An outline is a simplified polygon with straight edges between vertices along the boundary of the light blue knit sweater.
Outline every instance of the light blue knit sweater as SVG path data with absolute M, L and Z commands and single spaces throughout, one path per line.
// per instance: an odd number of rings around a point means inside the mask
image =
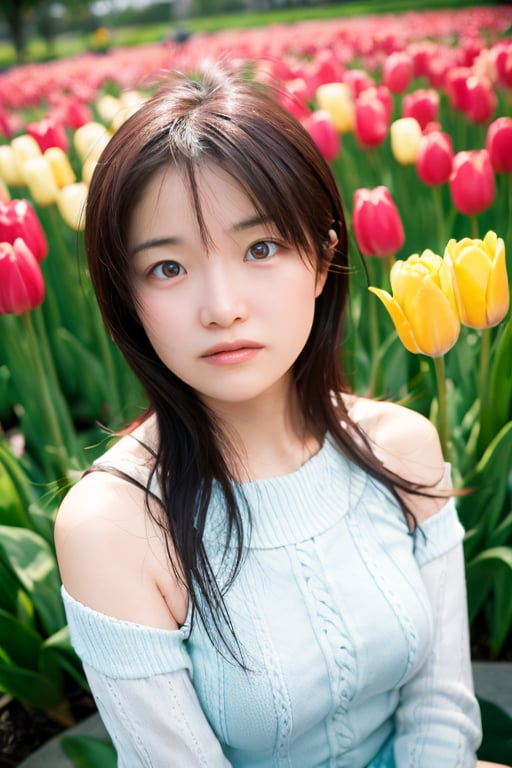
M 251 508 L 252 533 L 240 574 L 226 595 L 226 603 L 245 656 L 247 672 L 215 650 L 198 619 L 174 632 L 149 628 L 105 616 L 78 603 L 62 589 L 73 644 L 82 659 L 101 712 L 120 755 L 120 766 L 182 766 L 172 749 L 179 723 L 188 718 L 187 702 L 162 692 L 161 681 L 187 669 L 200 705 L 229 764 L 243 768 L 305 768 L 342 766 L 355 768 L 472 768 L 480 736 L 479 714 L 471 683 L 462 556 L 463 531 L 452 500 L 411 537 L 402 513 L 392 496 L 363 472 L 348 462 L 327 438 L 320 452 L 294 473 L 240 486 Z M 220 568 L 219 534 L 223 529 L 223 514 L 219 498 L 214 495 L 205 540 L 212 561 Z M 187 722 L 193 737 L 201 745 L 202 723 Z M 140 478 L 141 467 L 118 465 L 120 469 Z M 158 701 L 156 716 L 149 703 L 152 689 Z M 197 765 L 215 765 L 207 759 Z M 152 717 L 162 718 L 157 728 Z

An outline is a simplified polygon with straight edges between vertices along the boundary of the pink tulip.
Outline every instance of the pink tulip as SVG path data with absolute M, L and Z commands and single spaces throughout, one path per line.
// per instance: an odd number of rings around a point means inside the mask
M 420 140 L 418 150 L 418 154 L 416 162 L 416 168 L 418 175 L 423 182 L 430 186 L 435 186 L 448 182 L 452 171 L 454 153 L 452 140 L 450 135 L 439 130 L 433 130 L 424 134 Z
M 495 172 L 502 173 L 512 173 L 512 118 L 504 116 L 498 118 L 488 126 L 486 140 L 486 148 L 489 153 L 491 164 Z
M 355 235 L 361 253 L 368 256 L 384 257 L 397 253 L 405 242 L 405 235 L 399 212 L 386 186 L 379 186 L 373 189 L 360 188 L 355 191 L 352 219 Z
M 329 162 L 335 159 L 338 155 L 341 149 L 341 141 L 338 133 L 334 126 L 329 113 L 325 110 L 316 110 L 310 116 L 303 119 L 302 123 L 315 142 L 325 158 Z
M 512 39 L 507 39 L 497 43 L 491 50 L 495 65 L 498 83 L 501 87 L 508 88 L 512 88 Z
M 470 121 L 479 124 L 488 122 L 492 117 L 495 111 L 497 104 L 497 98 L 492 85 L 489 79 L 485 77 L 477 77 L 473 75 L 466 81 L 466 92 L 464 112 Z
M 368 88 L 358 96 L 355 103 L 355 132 L 357 140 L 362 147 L 373 147 L 382 143 L 387 135 L 390 127 L 392 108 L 391 99 L 388 89 L 384 86 Z
M 439 93 L 433 89 L 419 89 L 404 96 L 402 107 L 402 117 L 414 117 L 420 125 L 423 131 L 428 124 L 437 121 L 439 109 Z
M 491 206 L 495 197 L 495 179 L 489 153 L 486 149 L 459 152 L 454 156 L 452 173 L 450 179 L 450 188 L 453 204 L 462 213 L 469 216 L 476 216 Z
M 41 304 L 44 298 L 45 290 L 44 281 L 40 267 L 35 257 L 22 238 L 17 238 L 14 243 L 0 242 L 0 314 L 13 314 L 18 315 L 32 310 Z
M 369 74 L 365 70 L 357 69 L 347 69 L 343 76 L 343 82 L 350 87 L 355 98 L 356 98 L 364 91 L 375 86 L 375 82 Z
M 392 53 L 385 59 L 383 67 L 383 84 L 388 87 L 391 92 L 396 94 L 400 94 L 405 92 L 409 86 L 413 75 L 413 64 L 412 60 L 408 54 L 400 51 Z
M 28 123 L 26 127 L 27 134 L 33 137 L 37 142 L 42 152 L 51 147 L 58 147 L 67 153 L 68 147 L 68 140 L 66 132 L 62 123 L 54 118 L 50 117 L 46 117 L 39 121 Z
M 0 242 L 5 242 L 13 244 L 16 239 L 22 238 L 32 253 L 38 261 L 44 260 L 48 252 L 48 246 L 45 234 L 37 215 L 29 201 L 24 199 L 14 199 L 7 202 L 0 202 Z

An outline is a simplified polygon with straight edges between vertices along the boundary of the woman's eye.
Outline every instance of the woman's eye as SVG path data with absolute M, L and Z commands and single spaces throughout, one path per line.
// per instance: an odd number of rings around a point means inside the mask
M 185 274 L 185 270 L 182 265 L 175 261 L 165 261 L 157 264 L 151 269 L 150 274 L 158 279 L 164 279 L 175 278 Z
M 269 241 L 259 241 L 249 248 L 246 255 L 246 260 L 254 261 L 264 260 L 268 259 L 275 255 L 278 248 L 278 246 L 275 242 Z

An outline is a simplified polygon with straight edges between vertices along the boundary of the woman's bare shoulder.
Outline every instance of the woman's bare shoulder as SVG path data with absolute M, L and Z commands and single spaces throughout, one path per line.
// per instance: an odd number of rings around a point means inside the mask
M 444 459 L 437 430 L 431 421 L 421 414 L 407 407 L 394 403 L 350 395 L 345 400 L 349 415 L 368 438 L 376 455 L 391 472 L 408 481 L 436 491 L 449 490 L 451 486 L 448 467 Z M 434 500 L 423 498 L 413 505 L 418 511 L 419 518 L 427 517 L 436 512 L 446 499 Z M 407 501 L 411 501 L 410 494 Z
M 77 600 L 98 611 L 121 619 L 163 628 L 175 628 L 185 611 L 176 606 L 180 588 L 170 565 L 167 550 L 167 541 L 161 527 L 148 512 L 145 491 L 124 478 L 107 471 L 93 471 L 84 476 L 70 488 L 58 510 L 54 532 L 56 549 L 62 581 L 68 592 Z M 161 511 L 155 500 L 152 511 L 157 518 Z M 173 615 L 176 607 L 177 619 Z

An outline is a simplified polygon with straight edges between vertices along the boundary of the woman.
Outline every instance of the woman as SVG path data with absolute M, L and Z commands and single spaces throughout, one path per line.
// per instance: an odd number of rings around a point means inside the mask
M 145 388 L 150 408 L 71 490 L 61 506 L 56 525 L 56 542 L 71 635 L 122 766 L 294 766 L 471 768 L 481 736 L 479 710 L 472 690 L 461 530 L 436 432 L 428 420 L 401 406 L 359 398 L 346 390 L 339 358 L 348 283 L 347 242 L 342 206 L 332 173 L 306 132 L 263 87 L 214 68 L 197 80 L 177 75 L 118 130 L 105 150 L 92 178 L 87 208 L 86 247 L 92 280 L 108 329 Z

